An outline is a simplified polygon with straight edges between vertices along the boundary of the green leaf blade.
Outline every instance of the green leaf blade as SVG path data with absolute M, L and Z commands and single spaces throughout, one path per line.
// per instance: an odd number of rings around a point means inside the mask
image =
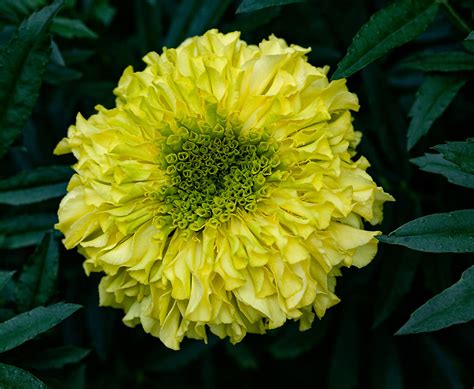
M 442 154 L 445 159 L 456 164 L 464 171 L 468 173 L 474 174 L 474 137 L 464 142 L 447 142 L 446 144 L 440 145 L 435 146 L 434 149 L 438 151 Z
M 431 299 L 415 311 L 407 322 L 398 330 L 397 335 L 401 335 L 434 331 L 457 324 L 466 322 L 474 319 L 474 266 L 470 266 L 462 275 L 460 280 L 456 283 Z
M 401 67 L 426 72 L 449 72 L 470 71 L 474 71 L 474 55 L 459 51 L 453 51 L 449 52 L 428 52 L 416 54 L 406 59 L 400 65 Z
M 47 233 L 40 244 L 24 266 L 20 275 L 17 285 L 17 299 L 19 308 L 23 311 L 30 309 L 37 306 L 44 305 L 48 302 L 54 293 L 58 274 L 59 255 L 59 251 L 57 243 L 52 233 Z
M 0 364 L 0 387 L 4 388 L 8 388 L 37 389 L 47 389 L 48 386 L 30 373 L 24 370 L 17 367 L 5 364 Z
M 4 155 L 10 146 L 20 133 L 32 111 L 39 93 L 43 75 L 50 58 L 51 43 L 48 28 L 54 16 L 63 4 L 58 1 L 34 13 L 21 24 L 7 46 L 1 50 L 0 61 L 0 157 Z
M 240 4 L 236 12 L 237 13 L 243 13 L 256 11 L 261 9 L 289 4 L 302 2 L 305 0 L 243 0 Z
M 442 175 L 447 178 L 449 182 L 458 185 L 473 189 L 474 189 L 474 175 L 464 171 L 455 163 L 445 160 L 441 154 L 425 154 L 424 156 L 411 159 L 410 161 L 416 165 L 422 170 L 428 172 Z
M 95 39 L 99 36 L 95 32 L 88 28 L 81 20 L 77 19 L 73 19 L 62 17 L 55 17 L 52 23 L 51 27 L 51 31 L 55 34 L 67 39 L 80 38 Z
M 344 78 L 349 76 L 386 54 L 391 50 L 408 42 L 420 35 L 435 19 L 438 9 L 438 3 L 428 0 L 414 1 L 416 0 L 398 0 L 387 7 L 374 14 L 371 18 L 359 31 L 355 36 L 350 46 L 346 55 L 339 64 L 332 78 L 335 79 Z
M 18 346 L 55 326 L 78 310 L 81 306 L 76 304 L 58 303 L 47 307 L 38 307 L 34 309 L 16 316 L 0 324 L 0 353 L 10 350 Z
M 25 366 L 33 368 L 37 370 L 47 370 L 60 369 L 66 366 L 77 363 L 84 359 L 90 352 L 90 350 L 85 349 L 73 346 L 62 346 L 60 347 L 48 349 L 41 353 L 41 357 L 36 359 L 24 362 Z
M 25 214 L 7 218 L 0 219 L 0 248 L 7 249 L 15 249 L 39 244 L 43 238 L 45 233 L 51 230 L 57 221 L 57 215 L 46 213 L 40 213 L 36 214 Z
M 457 77 L 447 76 L 428 76 L 423 83 L 417 93 L 416 98 L 409 115 L 412 119 L 409 126 L 407 134 L 407 149 L 410 150 L 419 141 L 422 136 L 426 135 L 436 119 L 442 115 L 466 81 Z
M 448 252 L 457 253 L 461 253 L 474 252 L 474 209 L 469 209 L 445 213 L 441 213 L 425 216 L 411 221 L 403 225 L 388 235 L 377 237 L 381 241 L 390 244 L 401 245 L 417 251 L 444 253 Z

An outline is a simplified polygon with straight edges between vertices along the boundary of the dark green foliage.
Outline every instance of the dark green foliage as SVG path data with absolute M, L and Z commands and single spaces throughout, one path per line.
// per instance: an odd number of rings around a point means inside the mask
M 40 11 L 34 13 L 22 23 L 6 46 L 0 49 L 0 158 L 19 134 L 30 114 L 36 101 L 41 83 L 43 74 L 49 59 L 50 51 L 50 37 L 48 29 L 53 17 L 61 6 L 62 1 L 58 1 L 52 5 L 44 8 Z
M 443 253 L 448 252 L 462 253 L 465 252 L 474 252 L 474 209 L 428 215 L 411 221 L 403 225 L 388 235 L 378 238 L 383 242 L 405 246 L 415 250 Z
M 436 296 L 415 311 L 407 322 L 398 330 L 397 334 L 400 335 L 423 332 L 433 331 L 459 323 L 474 320 L 474 266 L 471 267 L 465 271 L 459 281 Z
M 47 307 L 38 307 L 24 313 L 18 315 L 0 324 L 0 353 L 7 351 L 18 346 L 55 326 L 80 308 L 77 304 L 58 303 Z
M 434 147 L 434 149 L 440 152 L 446 160 L 448 160 L 458 165 L 465 172 L 474 174 L 474 137 L 464 142 L 449 142 L 446 144 L 439 145 Z
M 56 285 L 58 269 L 58 258 L 59 256 L 57 242 L 52 233 L 47 233 L 34 252 L 23 267 L 17 283 L 17 291 L 16 295 L 17 299 L 18 307 L 21 311 L 25 311 L 34 307 L 46 304 L 54 294 Z
M 6 179 L 0 180 L 0 204 L 17 205 L 29 204 L 63 196 L 66 192 L 67 183 L 72 173 L 72 169 L 67 166 L 51 166 L 27 170 Z
M 389 6 L 376 13 L 372 17 L 358 32 L 348 50 L 347 54 L 344 58 L 338 65 L 337 69 L 333 76 L 334 79 L 347 77 L 351 75 L 387 53 L 394 48 L 402 45 L 417 37 L 432 23 L 437 14 L 438 4 L 431 0 L 396 0 Z
M 473 293 L 474 212 L 473 207 L 474 142 L 473 138 L 474 2 L 470 0 L 134 0 L 65 0 L 63 6 L 52 0 L 0 0 L 0 388 L 227 388 L 294 387 L 397 389 L 416 387 L 438 389 L 471 387 L 474 380 L 471 360 L 474 352 Z M 55 157 L 52 152 L 80 111 L 87 118 L 98 103 L 110 108 L 115 104 L 112 91 L 124 69 L 129 65 L 140 71 L 144 66 L 140 59 L 149 51 L 161 52 L 163 46 L 175 47 L 191 35 L 201 34 L 212 27 L 226 32 L 240 30 L 248 44 L 256 44 L 273 33 L 291 43 L 313 48 L 308 61 L 317 66 L 330 65 L 334 78 L 348 77 L 349 89 L 358 95 L 362 109 L 354 116 L 354 127 L 364 134 L 357 154 L 366 156 L 372 165 L 368 173 L 398 200 L 386 207 L 379 252 L 373 263 L 361 270 L 344 269 L 335 291 L 342 300 L 321 319 L 315 318 L 312 328 L 301 333 L 294 322 L 263 335 L 248 335 L 238 346 L 209 335 L 208 344 L 186 339 L 180 352 L 170 351 L 140 328 L 130 329 L 122 324 L 120 311 L 98 307 L 98 276 L 85 276 L 80 254 L 60 248 L 60 234 L 53 231 L 59 202 L 73 173 L 74 157 Z M 72 316 L 81 303 L 84 308 Z
M 413 55 L 402 62 L 400 66 L 416 70 L 428 72 L 451 72 L 470 71 L 474 71 L 474 54 L 456 51 L 425 52 Z
M 427 153 L 423 156 L 411 159 L 412 162 L 422 170 L 428 172 L 440 174 L 446 177 L 449 182 L 469 188 L 474 189 L 474 175 L 462 170 L 460 166 L 443 158 L 444 155 Z
M 239 6 L 236 12 L 241 13 L 255 11 L 265 8 L 294 3 L 301 2 L 305 0 L 243 0 Z
M 428 76 L 423 83 L 417 93 L 415 101 L 410 111 L 409 115 L 412 119 L 407 134 L 407 147 L 409 151 L 419 140 L 422 136 L 426 135 L 434 121 L 441 116 L 456 95 L 460 88 L 465 84 L 466 80 L 461 78 L 446 76 Z
M 45 384 L 30 373 L 24 370 L 14 366 L 4 364 L 0 364 L 0 386 L 4 388 L 13 388 L 36 389 L 46 389 L 47 385 Z

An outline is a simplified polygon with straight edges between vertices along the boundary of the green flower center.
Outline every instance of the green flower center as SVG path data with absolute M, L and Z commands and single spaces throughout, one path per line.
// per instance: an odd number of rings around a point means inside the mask
M 268 194 L 268 184 L 274 179 L 273 174 L 280 164 L 277 154 L 277 142 L 264 130 L 252 130 L 243 135 L 239 125 L 220 119 L 213 126 L 204 122 L 179 123 L 179 129 L 166 136 L 161 148 L 162 166 L 169 178 L 169 184 L 162 187 L 159 196 L 164 204 L 161 210 L 161 223 L 171 225 L 176 228 L 198 231 L 207 224 L 215 226 L 227 221 L 239 209 L 255 211 L 258 199 Z

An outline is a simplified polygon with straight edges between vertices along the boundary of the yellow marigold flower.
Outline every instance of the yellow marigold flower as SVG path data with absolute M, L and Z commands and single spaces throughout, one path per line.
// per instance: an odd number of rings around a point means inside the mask
M 393 199 L 374 183 L 366 171 L 370 163 L 363 157 L 353 160 L 361 134 L 354 131 L 350 111 L 359 109 L 357 96 L 347 90 L 345 80 L 327 81 L 328 67 L 317 68 L 306 62 L 308 50 L 272 36 L 255 47 L 240 40 L 238 31 L 224 35 L 212 29 L 202 36 L 188 39 L 176 49 L 163 49 L 161 56 L 153 51 L 144 57 L 146 69 L 137 73 L 128 66 L 116 89 L 116 107 L 111 110 L 97 105 L 97 113 L 86 120 L 80 115 L 55 150 L 56 154 L 73 153 L 78 161 L 65 198 L 61 202 L 57 228 L 65 234 L 64 244 L 68 249 L 76 247 L 85 258 L 85 272 L 105 272 L 99 287 L 101 305 L 121 308 L 126 312 L 123 322 L 131 327 L 141 323 L 145 331 L 161 339 L 166 346 L 178 350 L 183 337 L 207 340 L 207 328 L 221 338 L 229 337 L 232 343 L 240 342 L 247 333 L 260 333 L 283 325 L 287 319 L 299 321 L 301 330 L 309 329 L 316 313 L 320 319 L 327 309 L 340 301 L 334 292 L 341 266 L 366 266 L 376 254 L 378 231 L 364 231 L 363 220 L 376 224 L 382 220 L 382 203 Z

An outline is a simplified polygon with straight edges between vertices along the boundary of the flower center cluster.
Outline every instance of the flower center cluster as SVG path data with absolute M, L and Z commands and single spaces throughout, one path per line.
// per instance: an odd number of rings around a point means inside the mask
M 257 199 L 268 194 L 268 180 L 280 163 L 277 153 L 277 143 L 265 130 L 252 130 L 243 135 L 239 126 L 221 119 L 213 125 L 205 122 L 180 123 L 179 129 L 166 136 L 161 150 L 162 166 L 169 178 L 169 184 L 162 187 L 159 196 L 164 203 L 162 210 L 162 223 L 170 224 L 177 228 L 198 231 L 206 224 L 216 226 L 228 220 L 239 208 L 248 211 L 255 210 Z

